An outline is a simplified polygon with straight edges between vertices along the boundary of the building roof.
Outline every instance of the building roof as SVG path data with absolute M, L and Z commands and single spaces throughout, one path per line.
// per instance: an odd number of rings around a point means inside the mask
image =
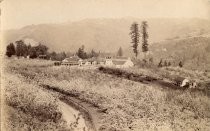
M 100 57 L 93 57 L 88 59 L 87 60 L 87 61 L 92 62 L 96 61 L 97 62 L 105 62 L 105 59 Z
M 40 55 L 37 57 L 47 57 L 47 55 Z
M 65 58 L 62 62 L 77 62 L 81 59 L 77 56 L 73 56 L 69 58 Z
M 99 60 L 95 57 L 93 57 L 88 59 L 87 60 L 87 61 L 92 62 Z
M 122 65 L 126 63 L 126 61 L 124 60 L 113 60 L 113 62 L 112 60 L 113 64 L 118 65 Z
M 118 65 L 122 65 L 126 63 L 126 61 L 130 59 L 129 57 L 124 57 L 116 56 L 118 57 L 113 57 L 112 62 L 114 63 L 112 64 Z
M 113 59 L 126 60 L 130 59 L 128 58 L 130 57 L 126 57 L 116 56 L 117 57 L 113 57 Z

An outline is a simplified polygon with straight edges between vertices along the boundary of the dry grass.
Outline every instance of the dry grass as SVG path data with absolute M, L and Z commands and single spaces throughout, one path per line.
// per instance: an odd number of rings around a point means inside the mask
M 123 69 L 123 71 L 125 71 L 129 73 L 139 74 L 145 76 L 150 76 L 154 77 L 158 79 L 165 79 L 165 80 L 173 82 L 175 77 L 179 76 L 184 77 L 190 79 L 188 80 L 196 81 L 196 84 L 197 82 L 199 86 L 197 88 L 199 89 L 206 90 L 210 91 L 210 72 L 208 71 L 206 71 L 190 70 L 186 69 L 177 67 L 170 67 L 156 68 L 152 67 L 148 68 L 142 68 L 132 67 L 134 68 Z
M 121 78 L 101 73 L 97 70 L 90 69 L 88 70 L 82 69 L 61 67 L 45 66 L 37 66 L 34 68 L 32 64 L 33 60 L 29 61 L 8 61 L 8 66 L 7 70 L 11 73 L 11 71 L 24 77 L 28 81 L 35 85 L 41 85 L 43 84 L 51 86 L 72 94 L 77 94 L 78 98 L 90 103 L 97 107 L 104 109 L 107 109 L 107 113 L 103 113 L 101 120 L 100 119 L 101 126 L 100 130 L 165 130 L 209 130 L 210 124 L 210 110 L 209 97 L 202 93 L 198 92 L 188 92 L 188 90 L 177 90 L 163 89 L 158 86 L 151 86 L 131 81 Z M 148 71 L 148 72 L 144 68 L 144 73 L 153 73 Z M 19 65 L 15 64 L 19 62 Z
M 65 129 L 65 122 L 62 120 L 61 115 L 62 115 L 59 110 L 57 104 L 57 100 L 53 96 L 48 93 L 43 91 L 44 90 L 39 89 L 38 85 L 31 83 L 30 83 L 22 76 L 18 74 L 9 74 L 8 72 L 4 72 L 3 78 L 4 84 L 4 103 L 5 103 L 4 107 L 2 107 L 5 112 L 4 113 L 4 126 L 5 130 L 12 130 L 10 131 L 17 130 L 53 130 L 51 129 L 61 130 Z

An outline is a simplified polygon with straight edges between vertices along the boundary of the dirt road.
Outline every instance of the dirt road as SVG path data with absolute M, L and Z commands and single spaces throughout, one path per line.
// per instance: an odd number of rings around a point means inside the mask
M 99 129 L 100 125 L 99 120 L 102 114 L 100 111 L 101 110 L 90 103 L 88 103 L 77 98 L 77 95 L 68 93 L 62 90 L 60 90 L 57 88 L 51 87 L 47 85 L 41 85 L 43 88 L 49 91 L 57 96 L 60 100 L 60 101 L 59 105 L 63 115 L 63 117 L 66 121 L 68 126 L 73 126 L 75 130 L 82 131 L 96 131 Z
M 77 110 L 72 107 L 64 102 L 60 101 L 59 102 L 59 107 L 62 114 L 64 120 L 65 120 L 68 127 L 69 128 L 71 129 L 72 127 L 74 130 L 81 131 L 88 131 L 89 129 L 85 122 L 85 120 L 81 113 Z

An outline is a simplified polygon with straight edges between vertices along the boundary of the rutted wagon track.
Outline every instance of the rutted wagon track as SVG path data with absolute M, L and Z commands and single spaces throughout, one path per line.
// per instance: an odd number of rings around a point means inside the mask
M 99 127 L 97 123 L 97 120 L 100 115 L 99 114 L 97 107 L 95 107 L 89 103 L 83 101 L 79 99 L 77 94 L 69 93 L 65 91 L 55 87 L 52 87 L 48 85 L 39 85 L 42 87 L 47 90 L 51 91 L 53 93 L 57 93 L 58 96 L 61 101 L 67 104 L 76 110 L 77 110 L 81 113 L 85 120 L 85 124 L 86 124 L 89 130 L 90 131 L 97 131 L 97 130 Z

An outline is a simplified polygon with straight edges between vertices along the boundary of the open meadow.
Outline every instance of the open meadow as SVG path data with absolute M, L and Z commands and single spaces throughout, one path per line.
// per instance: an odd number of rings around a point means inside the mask
M 5 65 L 3 70 L 4 76 L 5 101 L 7 110 L 5 113 L 6 125 L 5 125 L 8 130 L 15 130 L 22 129 L 29 130 L 29 128 L 33 130 L 49 130 L 53 129 L 60 130 L 71 130 L 67 128 L 65 120 L 63 120 L 62 114 L 59 110 L 59 100 L 61 95 L 70 96 L 84 105 L 88 104 L 92 106 L 87 108 L 98 110 L 97 114 L 90 113 L 94 119 L 94 115 L 97 115 L 97 122 L 93 123 L 98 128 L 95 130 L 118 130 L 120 131 L 137 130 L 135 131 L 144 130 L 200 130 L 205 131 L 210 130 L 210 97 L 205 93 L 201 91 L 192 91 L 189 89 L 183 90 L 167 88 L 160 85 L 137 82 L 113 75 L 101 72 L 97 69 L 88 69 L 76 67 L 54 66 L 52 61 L 44 60 L 18 59 L 5 59 Z M 141 73 L 147 73 L 147 75 L 160 77 L 164 74 L 155 73 L 147 69 L 130 69 L 130 72 Z M 205 81 L 209 79 L 208 73 L 205 77 L 201 74 L 199 81 Z M 175 71 L 175 69 L 166 69 L 163 71 L 170 73 Z

